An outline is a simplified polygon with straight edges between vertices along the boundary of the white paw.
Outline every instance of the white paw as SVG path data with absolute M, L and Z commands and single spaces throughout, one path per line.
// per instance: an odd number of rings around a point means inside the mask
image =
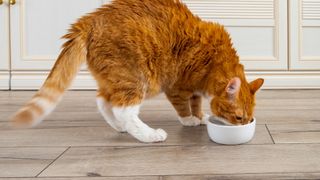
M 209 114 L 204 114 L 201 120 L 201 123 L 202 125 L 206 125 L 209 120 L 210 116 Z
M 150 128 L 150 131 L 147 133 L 145 135 L 141 140 L 143 142 L 148 143 L 152 143 L 165 141 L 167 137 L 167 133 L 162 129 L 158 129 L 154 130 L 155 129 Z
M 166 140 L 167 136 L 166 130 L 165 132 L 163 129 L 156 129 L 154 134 L 151 135 L 151 137 L 152 141 L 150 142 L 161 142 Z
M 179 120 L 181 123 L 182 124 L 185 126 L 199 126 L 201 124 L 201 120 L 194 116 L 190 116 L 186 117 L 179 117 Z
M 130 134 L 140 141 L 146 143 L 152 143 L 161 142 L 165 141 L 167 137 L 167 133 L 162 129 L 155 129 L 149 128 L 147 129 L 139 129 L 140 132 L 136 132 L 138 131 L 132 132 L 128 131 Z

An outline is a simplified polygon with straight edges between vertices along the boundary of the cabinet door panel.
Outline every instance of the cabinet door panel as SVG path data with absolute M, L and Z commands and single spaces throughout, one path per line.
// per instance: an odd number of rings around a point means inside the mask
M 247 56 L 247 58 L 251 56 L 256 57 L 261 57 L 265 58 L 274 59 L 274 53 L 275 55 L 274 48 L 274 29 L 271 27 L 258 28 L 246 27 L 228 27 L 228 32 L 234 37 L 233 40 L 234 45 L 239 53 L 240 57 L 244 57 L 243 62 Z M 250 38 L 249 38 L 243 34 L 250 34 Z M 265 43 L 260 43 L 263 42 Z
M 0 6 L 0 89 L 9 89 L 9 15 L 8 6 L 7 4 L 3 4 L 1 5 Z
M 318 27 L 305 27 L 303 28 L 301 33 L 303 38 L 301 46 L 302 54 L 303 57 L 318 57 L 319 62 L 320 60 L 320 26 Z M 319 10 L 320 12 L 320 7 Z
M 63 40 L 60 39 L 67 31 L 70 26 L 70 24 L 76 21 L 76 19 L 100 6 L 105 1 L 99 0 L 27 0 L 29 1 L 22 0 L 18 0 L 16 5 L 12 6 L 10 13 L 11 19 L 11 42 L 12 64 L 12 70 L 50 70 L 59 53 Z
M 320 1 L 314 0 L 292 0 L 290 3 L 290 37 L 290 42 L 291 46 L 290 51 L 291 56 L 290 65 L 290 70 L 320 70 Z
M 287 1 L 283 0 L 248 0 L 244 1 L 234 0 L 183 0 L 193 12 L 205 20 L 217 22 L 223 24 L 231 35 L 234 43 L 234 46 L 238 51 L 241 61 L 245 66 L 247 70 L 288 70 L 287 49 Z

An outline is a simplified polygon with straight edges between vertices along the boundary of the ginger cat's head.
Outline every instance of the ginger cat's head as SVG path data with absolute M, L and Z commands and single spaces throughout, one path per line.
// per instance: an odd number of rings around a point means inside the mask
M 248 124 L 253 118 L 253 114 L 255 103 L 255 94 L 259 88 L 263 85 L 264 81 L 263 79 L 258 79 L 248 84 L 244 79 L 244 82 L 241 82 L 240 78 L 236 77 L 231 79 L 225 88 L 223 92 L 219 95 L 214 97 L 211 102 L 211 110 L 213 114 L 226 120 L 231 124 L 240 125 Z

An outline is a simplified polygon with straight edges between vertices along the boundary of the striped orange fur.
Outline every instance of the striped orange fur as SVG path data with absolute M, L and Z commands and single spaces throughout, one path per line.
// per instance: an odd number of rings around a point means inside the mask
M 38 92 L 37 92 L 29 103 L 15 114 L 12 118 L 12 122 L 14 126 L 21 127 L 31 127 L 36 125 L 42 121 L 46 115 L 48 115 L 54 108 L 59 101 L 63 93 L 69 86 L 72 80 L 75 76 L 80 67 L 84 62 L 86 58 L 86 54 L 85 41 L 81 35 L 79 28 L 79 32 L 72 32 L 72 36 L 70 34 L 65 37 L 69 37 L 69 40 L 64 44 L 64 48 L 61 53 L 52 70 L 44 84 Z M 74 30 L 78 27 L 74 26 Z
M 81 18 L 72 27 L 69 33 L 63 37 L 69 40 L 64 45 L 61 53 L 50 74 L 42 87 L 28 104 L 15 114 L 12 122 L 18 126 L 34 126 L 53 110 L 64 92 L 70 85 L 81 65 L 86 62 L 90 71 L 96 80 L 99 88 L 99 97 L 117 107 L 133 106 L 139 104 L 145 99 L 164 92 L 177 111 L 180 117 L 184 117 L 192 115 L 201 119 L 203 115 L 201 108 L 201 95 L 205 94 L 212 97 L 211 108 L 213 113 L 230 121 L 235 124 L 245 124 L 252 118 L 255 98 L 254 94 L 263 85 L 263 80 L 259 79 L 250 84 L 246 80 L 243 67 L 239 62 L 239 58 L 229 35 L 222 25 L 215 23 L 202 21 L 199 17 L 193 15 L 185 5 L 178 0 L 114 0 L 111 4 L 105 5 L 96 11 Z

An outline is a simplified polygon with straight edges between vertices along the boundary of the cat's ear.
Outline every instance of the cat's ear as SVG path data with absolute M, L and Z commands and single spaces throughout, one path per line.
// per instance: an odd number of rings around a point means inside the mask
M 231 79 L 228 84 L 225 90 L 226 90 L 227 93 L 231 99 L 234 99 L 238 94 L 240 90 L 241 85 L 241 81 L 240 78 L 236 77 L 232 79 Z
M 253 81 L 249 84 L 250 86 L 251 93 L 254 94 L 260 89 L 264 82 L 264 79 L 260 78 L 258 79 L 257 79 Z

